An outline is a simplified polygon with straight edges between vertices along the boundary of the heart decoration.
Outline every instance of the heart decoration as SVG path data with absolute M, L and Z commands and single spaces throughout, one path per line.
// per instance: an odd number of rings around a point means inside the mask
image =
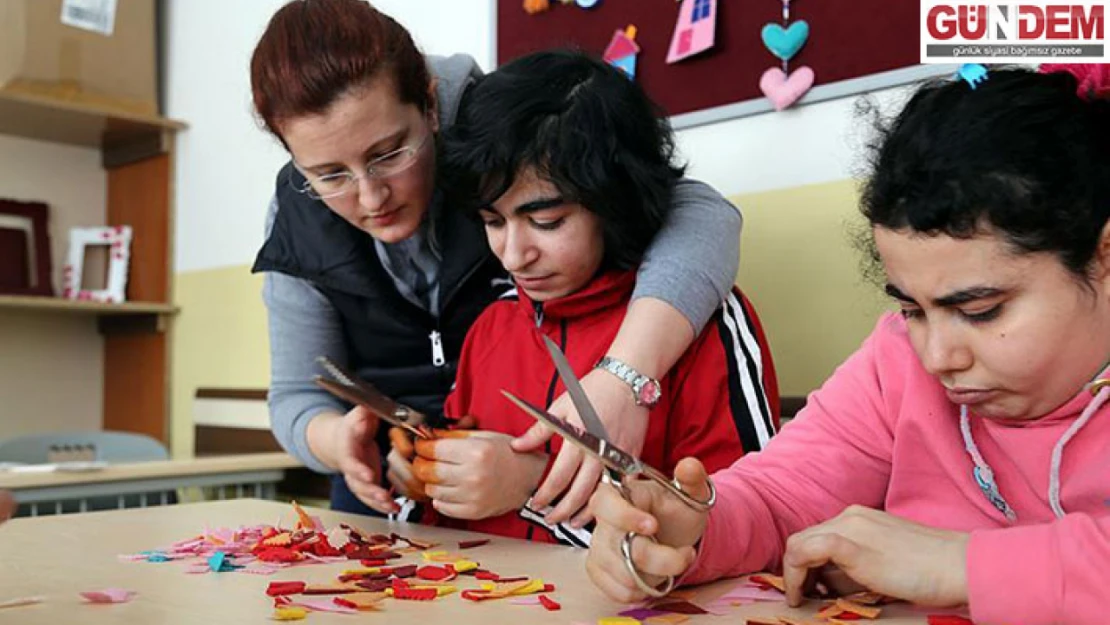
M 815 83 L 815 72 L 809 67 L 803 66 L 791 73 L 788 62 L 804 47 L 809 35 L 809 24 L 803 20 L 790 23 L 791 0 L 780 0 L 782 7 L 782 24 L 770 23 L 764 25 L 761 32 L 762 40 L 767 49 L 782 61 L 781 68 L 773 67 L 766 70 L 760 78 L 759 86 L 761 91 L 769 100 L 776 111 L 782 111 L 797 102 Z
M 795 103 L 799 99 L 812 87 L 816 76 L 813 70 L 803 65 L 788 75 L 781 68 L 770 68 L 763 73 L 759 85 L 762 92 L 771 102 L 776 111 L 781 111 Z
M 790 61 L 805 44 L 809 35 L 809 25 L 805 20 L 799 20 L 785 28 L 777 23 L 767 23 L 762 30 L 762 39 L 765 46 L 770 52 L 783 61 Z

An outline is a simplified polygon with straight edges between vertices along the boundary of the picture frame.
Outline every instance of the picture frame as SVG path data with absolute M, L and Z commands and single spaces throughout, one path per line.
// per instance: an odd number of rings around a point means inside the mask
M 70 231 L 69 247 L 67 261 L 63 269 L 63 297 L 74 300 L 108 303 L 122 303 L 126 301 L 126 289 L 129 267 L 132 229 L 129 225 L 86 228 L 75 228 Z M 84 282 L 86 257 L 90 247 L 106 247 L 108 252 L 107 276 L 103 288 L 89 289 Z
M 54 296 L 52 276 L 52 262 L 48 222 L 49 208 L 45 203 L 8 200 L 0 200 L 0 295 Z

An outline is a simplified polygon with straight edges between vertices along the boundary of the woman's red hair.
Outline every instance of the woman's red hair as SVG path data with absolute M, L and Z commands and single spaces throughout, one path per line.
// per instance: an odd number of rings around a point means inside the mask
M 431 108 L 430 79 L 425 59 L 404 27 L 363 0 L 293 0 L 274 13 L 251 58 L 251 85 L 255 109 L 267 129 L 281 140 L 281 124 L 299 116 L 323 113 L 340 96 L 367 83 L 384 71 L 389 71 L 401 103 L 416 105 L 424 113 Z

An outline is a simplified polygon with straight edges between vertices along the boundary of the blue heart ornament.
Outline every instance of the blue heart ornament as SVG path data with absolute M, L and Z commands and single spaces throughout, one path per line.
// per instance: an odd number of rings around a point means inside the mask
M 809 33 L 808 23 L 803 20 L 793 22 L 787 29 L 776 23 L 767 23 L 762 30 L 762 40 L 767 49 L 778 58 L 784 61 L 788 61 L 795 56 L 807 41 Z

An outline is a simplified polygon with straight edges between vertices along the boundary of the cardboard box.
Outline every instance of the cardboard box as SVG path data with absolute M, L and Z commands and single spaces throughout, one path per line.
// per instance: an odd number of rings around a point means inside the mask
M 0 0 L 0 91 L 48 96 L 56 99 L 128 112 L 151 115 L 159 114 L 156 42 L 156 0 Z M 85 26 L 77 27 L 63 23 L 63 5 L 68 21 Z

